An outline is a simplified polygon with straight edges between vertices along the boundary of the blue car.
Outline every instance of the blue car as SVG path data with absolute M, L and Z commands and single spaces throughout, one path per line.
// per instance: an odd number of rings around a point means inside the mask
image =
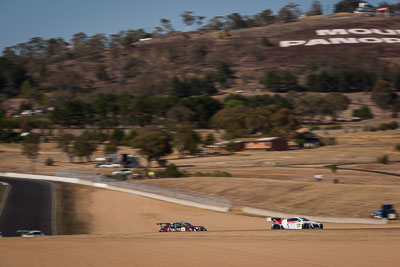
M 384 204 L 383 206 L 382 204 L 382 209 L 371 212 L 370 217 L 373 218 L 379 219 L 386 218 L 390 220 L 394 220 L 397 219 L 398 215 L 396 210 L 394 209 L 392 204 Z

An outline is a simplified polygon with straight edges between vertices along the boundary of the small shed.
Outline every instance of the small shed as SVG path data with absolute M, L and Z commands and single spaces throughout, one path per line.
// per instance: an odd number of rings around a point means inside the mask
M 286 150 L 288 149 L 288 145 L 286 140 L 282 138 L 278 137 L 268 137 L 264 138 L 259 138 L 253 141 L 244 141 L 244 149 L 263 149 L 275 151 L 279 151 Z

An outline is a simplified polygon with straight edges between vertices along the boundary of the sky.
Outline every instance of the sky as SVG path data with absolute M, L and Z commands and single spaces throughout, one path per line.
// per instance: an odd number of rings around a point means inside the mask
M 160 18 L 169 19 L 176 30 L 183 31 L 187 30 L 179 15 L 186 11 L 193 11 L 195 16 L 206 16 L 205 22 L 215 16 L 225 16 L 235 12 L 244 15 L 254 15 L 266 9 L 271 9 L 276 15 L 279 9 L 290 2 L 299 4 L 303 13 L 310 9 L 312 0 L 305 0 L 301 1 L 291 0 L 276 1 L 272 0 L 142 0 L 0 0 L 0 52 L 6 47 L 29 41 L 32 37 L 40 37 L 44 39 L 61 37 L 68 42 L 75 33 L 83 32 L 90 36 L 98 33 L 102 33 L 107 35 L 117 33 L 122 30 L 137 29 L 141 28 L 148 32 L 152 32 L 156 26 L 160 26 Z M 339 0 L 320 0 L 324 7 L 324 13 L 328 10 L 332 13 L 333 6 Z M 369 4 L 376 5 L 384 0 L 371 0 Z M 399 1 L 389 1 L 388 3 L 393 4 Z

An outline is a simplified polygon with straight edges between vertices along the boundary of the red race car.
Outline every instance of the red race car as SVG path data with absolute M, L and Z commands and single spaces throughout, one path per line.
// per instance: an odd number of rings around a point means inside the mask
M 157 225 L 160 225 L 160 229 L 159 232 L 186 232 L 203 231 L 207 231 L 207 229 L 205 227 L 201 226 L 194 226 L 191 224 L 187 222 L 183 221 L 179 222 L 167 223 L 157 223 Z

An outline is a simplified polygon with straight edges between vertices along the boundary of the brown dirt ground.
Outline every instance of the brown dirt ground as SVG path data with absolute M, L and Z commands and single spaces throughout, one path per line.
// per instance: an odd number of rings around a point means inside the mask
M 221 213 L 186 207 L 122 193 L 103 190 L 92 190 L 88 210 L 93 217 L 92 232 L 103 234 L 64 236 L 53 236 L 28 239 L 16 238 L 0 238 L 0 267 L 21 266 L 100 266 L 220 266 L 291 266 L 296 265 L 303 266 L 375 266 L 379 264 L 392 265 L 398 261 L 398 250 L 400 246 L 400 231 L 396 225 L 388 225 L 371 227 L 364 225 L 341 225 L 327 224 L 325 230 L 295 231 L 269 231 L 270 225 L 262 218 Z M 192 233 L 158 233 L 156 222 L 182 219 L 206 226 L 209 231 Z

